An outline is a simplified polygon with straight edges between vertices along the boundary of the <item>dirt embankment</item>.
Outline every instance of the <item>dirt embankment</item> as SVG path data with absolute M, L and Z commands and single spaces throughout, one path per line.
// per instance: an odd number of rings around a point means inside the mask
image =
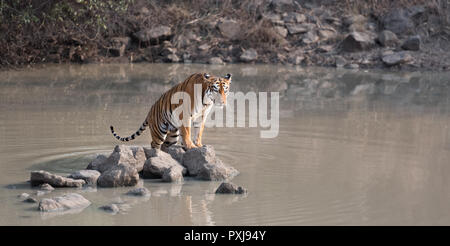
M 18 2 L 5 0 L 0 3 L 0 68 L 20 67 L 25 65 L 47 63 L 138 62 L 207 63 L 214 64 L 237 63 L 276 63 L 306 66 L 331 66 L 351 68 L 370 68 L 450 70 L 450 4 L 444 0 L 427 1 L 423 0 L 407 1 L 372 0 L 367 1 L 349 0 L 342 1 L 330 0 L 315 1 L 287 0 L 212 1 L 208 0 L 192 1 L 155 1 L 133 0 L 109 1 L 104 0 L 44 1 L 31 0 Z

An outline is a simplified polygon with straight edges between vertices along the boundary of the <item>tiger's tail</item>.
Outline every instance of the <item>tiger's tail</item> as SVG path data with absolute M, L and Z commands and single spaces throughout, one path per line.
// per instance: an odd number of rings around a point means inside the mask
M 148 121 L 146 120 L 136 132 L 130 136 L 125 138 L 123 138 L 116 134 L 114 130 L 113 126 L 110 126 L 111 132 L 114 136 L 117 139 L 121 141 L 128 141 L 133 140 L 138 136 L 140 136 L 142 132 L 146 129 L 148 125 Z

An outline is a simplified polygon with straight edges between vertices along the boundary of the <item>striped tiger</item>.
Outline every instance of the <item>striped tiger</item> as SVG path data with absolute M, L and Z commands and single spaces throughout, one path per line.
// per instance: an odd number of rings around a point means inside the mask
M 111 132 L 115 138 L 121 141 L 130 141 L 141 135 L 144 130 L 149 126 L 152 138 L 151 147 L 159 149 L 162 144 L 164 148 L 169 147 L 178 142 L 178 138 L 181 132 L 184 147 L 187 149 L 198 147 L 202 147 L 202 136 L 206 117 L 214 104 L 217 106 L 225 106 L 231 82 L 231 74 L 228 74 L 223 77 L 218 77 L 212 76 L 207 73 L 195 73 L 190 76 L 183 82 L 176 85 L 162 95 L 153 105 L 141 126 L 135 133 L 128 137 L 122 138 L 114 131 L 114 127 L 110 126 Z M 185 92 L 191 97 L 191 114 L 186 124 L 179 125 L 179 121 L 183 120 L 183 114 L 179 114 L 178 120 L 174 113 L 176 108 L 183 104 L 182 100 L 177 103 L 171 103 L 172 97 L 176 92 Z M 201 86 L 201 93 L 202 100 L 201 104 L 194 104 L 194 85 Z M 197 131 L 194 142 L 191 139 L 191 124 L 192 122 Z

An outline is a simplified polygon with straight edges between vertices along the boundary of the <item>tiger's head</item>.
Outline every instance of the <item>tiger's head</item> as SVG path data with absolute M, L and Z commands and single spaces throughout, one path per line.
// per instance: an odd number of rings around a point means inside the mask
M 203 74 L 203 75 L 206 86 L 206 88 L 203 100 L 203 104 L 209 104 L 213 103 L 217 106 L 221 107 L 226 106 L 227 102 L 227 96 L 229 92 L 231 81 L 231 74 L 227 74 L 223 77 L 218 77 L 212 76 L 206 73 Z

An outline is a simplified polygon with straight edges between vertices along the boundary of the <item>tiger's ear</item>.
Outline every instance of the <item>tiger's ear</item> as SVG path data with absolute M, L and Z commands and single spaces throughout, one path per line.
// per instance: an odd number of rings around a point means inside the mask
M 204 78 L 209 79 L 210 77 L 211 76 L 207 73 L 205 73 L 203 74 Z
M 231 80 L 231 73 L 230 75 L 229 73 L 225 75 L 224 78 L 228 80 Z

